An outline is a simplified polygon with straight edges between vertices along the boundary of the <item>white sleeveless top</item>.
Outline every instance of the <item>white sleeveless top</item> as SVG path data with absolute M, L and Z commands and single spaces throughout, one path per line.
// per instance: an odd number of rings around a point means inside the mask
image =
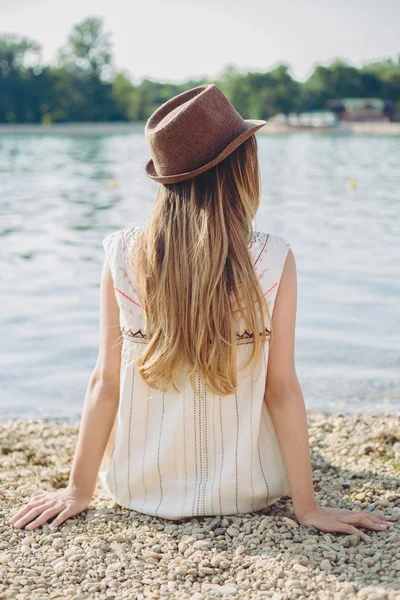
M 196 377 L 196 392 L 183 372 L 178 385 L 180 394 L 173 389 L 163 392 L 149 388 L 132 362 L 141 352 L 147 342 L 140 303 L 133 276 L 127 269 L 126 255 L 141 227 L 116 230 L 102 240 L 109 262 L 120 312 L 120 326 L 123 336 L 120 379 L 120 400 L 117 414 L 100 467 L 99 479 L 107 493 L 120 505 L 142 513 L 174 520 L 197 516 L 224 515 L 253 512 L 269 506 L 281 497 L 290 495 L 288 480 L 275 431 L 264 397 L 268 358 L 268 340 L 265 345 L 258 367 L 246 376 L 239 377 L 237 389 L 232 395 L 221 397 L 206 390 L 202 380 Z M 282 237 L 256 231 L 248 249 L 272 314 L 279 283 L 289 246 Z M 245 364 L 251 351 L 252 337 L 245 331 L 237 333 L 238 365 Z

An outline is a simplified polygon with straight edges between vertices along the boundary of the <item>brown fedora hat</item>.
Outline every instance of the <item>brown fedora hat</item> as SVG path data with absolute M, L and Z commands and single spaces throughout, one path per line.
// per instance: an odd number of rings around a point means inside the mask
M 220 89 L 214 84 L 207 84 L 196 87 L 177 95 L 157 108 L 147 121 L 145 128 L 145 134 L 152 158 L 146 165 L 145 170 L 147 175 L 156 182 L 171 183 L 182 181 L 198 175 L 218 164 L 259 129 L 267 123 L 263 120 L 243 119 Z

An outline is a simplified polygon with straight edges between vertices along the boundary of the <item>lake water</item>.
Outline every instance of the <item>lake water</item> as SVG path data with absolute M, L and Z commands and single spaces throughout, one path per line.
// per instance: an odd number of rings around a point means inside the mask
M 150 213 L 157 187 L 142 171 L 149 155 L 142 130 L 131 134 L 72 136 L 0 135 L 0 242 L 1 280 L 0 419 L 19 417 L 80 418 L 87 385 L 97 357 L 98 339 L 99 283 L 104 253 L 101 241 L 106 234 L 121 227 L 143 224 Z M 277 136 L 257 135 L 264 193 L 255 229 L 281 235 L 289 242 L 296 257 L 298 276 L 298 309 L 296 339 L 296 364 L 307 407 L 335 412 L 364 411 L 391 412 L 400 410 L 400 137 L 314 135 L 300 133 Z

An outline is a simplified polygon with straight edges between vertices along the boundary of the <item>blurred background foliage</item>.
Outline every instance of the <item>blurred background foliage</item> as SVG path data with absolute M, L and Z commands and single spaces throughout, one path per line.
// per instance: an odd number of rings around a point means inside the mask
M 316 66 L 310 77 L 302 83 L 291 78 L 289 65 L 283 64 L 266 73 L 241 72 L 233 65 L 227 65 L 217 80 L 197 79 L 178 84 L 157 82 L 145 79 L 136 86 L 128 73 L 118 71 L 114 63 L 110 38 L 100 18 L 88 18 L 73 28 L 65 44 L 60 50 L 54 65 L 44 65 L 41 60 L 41 47 L 36 41 L 11 35 L 0 35 L 0 123 L 31 123 L 121 121 L 145 121 L 159 105 L 180 92 L 211 81 L 220 87 L 244 118 L 267 119 L 279 113 L 296 113 L 327 108 L 327 101 L 338 98 L 381 98 L 395 103 L 395 118 L 400 121 L 400 57 L 367 64 L 358 69 L 343 61 L 335 61 L 328 66 Z

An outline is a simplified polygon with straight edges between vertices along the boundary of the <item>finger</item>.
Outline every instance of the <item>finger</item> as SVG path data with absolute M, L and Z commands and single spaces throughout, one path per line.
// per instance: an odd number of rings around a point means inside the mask
M 53 503 L 46 503 L 33 508 L 27 512 L 24 516 L 13 524 L 17 527 L 22 527 L 27 523 L 31 521 L 35 518 L 45 510 L 53 505 Z
M 389 521 L 392 522 L 392 518 L 389 515 L 385 515 L 377 513 L 373 513 L 370 511 L 368 511 L 369 513 L 374 515 L 374 516 L 383 520 Z
M 32 501 L 31 499 L 26 505 L 25 505 L 16 513 L 13 515 L 9 521 L 9 523 L 13 524 L 20 519 L 30 511 L 31 509 L 41 505 L 46 501 L 45 497 L 44 499 L 40 499 Z
M 34 520 L 26 526 L 26 530 L 31 530 L 42 525 L 51 518 L 59 513 L 63 509 L 63 505 L 56 505 L 49 508 L 44 511 Z
M 31 500 L 36 500 L 44 497 L 45 495 L 46 497 L 46 492 L 41 493 L 35 494 L 31 496 Z
M 362 526 L 372 529 L 377 530 L 387 530 L 390 525 L 386 522 L 380 521 L 374 521 L 371 517 L 373 515 L 368 515 L 364 513 L 355 513 L 350 516 L 343 516 L 343 520 L 346 522 L 351 523 Z
M 335 530 L 351 535 L 356 535 L 365 540 L 370 539 L 370 536 L 369 536 L 363 532 L 352 525 L 351 525 L 347 523 L 342 523 L 338 522 L 338 528 Z
M 392 522 L 391 518 L 389 516 L 385 515 L 374 514 L 368 511 L 364 513 L 362 514 L 364 514 L 369 518 L 375 522 L 380 523 L 387 523 L 391 524 Z
M 368 516 L 364 516 L 364 520 L 360 520 L 359 524 L 367 528 L 375 530 L 385 531 L 391 528 L 392 524 L 386 521 L 375 521 L 371 520 Z
M 59 513 L 59 514 L 53 521 L 50 525 L 51 529 L 57 527 L 61 524 L 68 518 L 71 516 L 74 516 L 73 512 L 72 512 L 70 507 L 66 507 L 63 511 Z

